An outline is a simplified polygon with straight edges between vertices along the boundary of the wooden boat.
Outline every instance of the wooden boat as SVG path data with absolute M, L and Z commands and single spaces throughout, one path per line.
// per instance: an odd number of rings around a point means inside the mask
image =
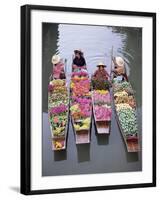
M 138 133 L 138 128 L 135 128 L 136 131 L 134 132 L 136 133 L 126 132 L 122 123 L 119 112 L 118 111 L 118 107 L 120 103 L 117 103 L 116 88 L 116 83 L 113 83 L 113 97 L 114 107 L 117 123 L 119 127 L 121 133 L 126 146 L 128 152 L 138 152 L 140 150 L 139 141 Z M 129 102 L 129 101 L 125 103 L 126 106 L 128 105 L 133 109 L 133 113 L 135 113 L 135 124 L 131 125 L 132 131 L 134 128 L 134 127 L 138 127 L 137 122 L 137 115 L 136 106 L 136 102 L 135 98 L 134 93 L 131 92 L 131 89 L 133 92 L 131 85 L 129 81 L 124 80 L 124 81 L 117 83 L 122 85 L 118 85 L 121 87 L 124 82 L 127 82 L 130 87 L 130 92 L 127 88 L 123 90 L 119 90 L 127 92 L 128 97 L 132 99 L 132 102 Z M 125 122 L 127 125 L 128 121 L 129 120 L 125 120 L 123 123 Z M 121 103 L 122 107 L 123 105 L 124 103 Z
M 72 105 L 70 109 L 71 111 L 71 116 L 73 128 L 74 133 L 75 137 L 75 140 L 76 144 L 83 144 L 90 143 L 91 138 L 90 134 L 91 130 L 91 126 L 92 112 L 91 96 L 86 96 L 83 94 L 78 95 L 78 98 L 82 100 L 90 101 L 90 104 L 86 104 L 90 107 L 87 108 L 91 111 L 90 112 L 89 116 L 85 117 L 80 117 L 82 116 L 76 117 L 75 117 L 78 112 L 78 109 L 74 111 L 72 110 L 74 106 L 74 105 L 78 105 L 80 108 L 80 102 L 74 101 L 73 100 L 73 94 L 74 88 L 71 87 L 70 93 L 71 92 Z M 72 67 L 72 78 L 74 72 L 79 72 L 76 74 L 83 72 L 77 67 L 73 67 L 73 64 Z M 77 81 L 81 79 L 82 76 L 78 76 L 77 74 Z M 88 73 L 85 79 L 85 80 L 89 80 L 89 78 Z M 71 80 L 71 84 L 73 84 L 73 77 Z M 77 68 L 76 69 L 76 70 L 73 69 Z M 77 98 L 76 96 L 75 98 Z M 87 74 L 87 71 L 86 72 Z
M 49 82 L 48 99 L 48 109 L 50 128 L 52 140 L 52 150 L 56 151 L 65 150 L 67 145 L 67 141 L 69 122 L 69 92 L 67 86 L 66 79 L 53 79 L 53 80 Z M 55 89 L 57 87 L 58 89 L 58 86 L 54 87 L 56 82 L 58 81 L 63 84 L 60 91 Z M 57 103 L 58 106 L 55 106 L 55 103 L 57 99 L 61 99 L 62 97 L 62 105 L 61 103 Z M 58 109 L 61 109 L 62 113 L 58 113 Z M 57 111 L 57 115 L 56 113 L 55 111 Z M 65 110 L 64 112 L 62 111 Z
M 109 88 L 105 88 L 107 87 L 103 86 L 103 89 L 101 89 L 99 87 L 98 91 L 93 83 L 93 76 L 92 79 L 92 99 L 93 113 L 96 130 L 98 134 L 110 134 L 111 124 L 111 116 L 112 112 L 111 107 L 111 97 Z M 105 80 L 101 80 L 101 81 L 102 86 L 105 82 Z M 103 97 L 103 101 L 102 99 L 96 99 L 101 97 L 102 97 Z M 108 115 L 107 113 L 108 111 Z M 100 113 L 101 112 L 103 113 Z

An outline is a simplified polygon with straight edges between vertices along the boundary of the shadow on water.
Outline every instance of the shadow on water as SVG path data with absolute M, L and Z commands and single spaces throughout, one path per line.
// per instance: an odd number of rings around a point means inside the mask
M 135 162 L 139 161 L 139 156 L 138 152 L 133 152 L 131 153 L 127 152 L 127 149 L 126 152 L 127 162 Z
M 109 143 L 109 135 L 104 134 L 103 136 L 103 134 L 99 135 L 96 133 L 96 134 L 98 145 L 108 145 Z
M 90 161 L 90 144 L 79 144 L 81 145 L 77 145 L 77 152 L 78 158 L 78 162 L 83 162 Z
M 93 126 L 95 129 L 95 133 L 97 140 L 98 145 L 108 145 L 109 143 L 109 134 L 98 134 L 97 131 L 95 123 L 95 121 L 93 118 Z
M 54 155 L 52 156 L 54 156 L 54 160 L 57 161 L 67 160 L 67 154 L 66 150 L 61 150 L 63 151 L 54 151 Z

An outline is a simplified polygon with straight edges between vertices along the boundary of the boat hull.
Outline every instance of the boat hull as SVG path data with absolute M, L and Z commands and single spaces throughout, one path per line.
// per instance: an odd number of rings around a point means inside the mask
M 136 153 L 140 151 L 139 138 L 138 136 L 131 137 L 129 138 L 130 137 L 127 138 L 124 133 L 124 131 L 121 125 L 118 114 L 116 108 L 116 106 L 114 98 L 114 90 L 112 90 L 112 94 L 113 104 L 116 120 L 120 131 L 124 142 L 127 150 L 127 152 L 132 153 Z M 135 97 L 134 98 L 135 100 Z
M 109 135 L 110 134 L 111 126 L 111 120 L 107 121 L 109 120 L 98 120 L 96 119 L 95 110 L 94 104 L 93 91 L 92 92 L 92 100 L 93 110 L 94 122 L 97 134 L 103 135 L 107 134 L 105 135 Z
M 78 122 L 74 120 L 72 116 L 71 117 L 72 121 L 72 125 L 75 138 L 75 142 L 78 146 L 79 143 L 79 145 L 86 144 L 90 143 L 91 139 L 91 131 L 92 115 L 92 105 L 90 106 L 91 110 L 90 108 L 91 112 L 91 115 L 88 117 L 86 117 L 90 119 L 90 124 L 88 129 L 83 129 L 77 130 L 74 128 L 74 124 Z M 72 67 L 72 72 L 74 72 L 78 70 L 78 71 L 82 71 L 80 70 L 83 69 L 85 69 L 87 72 L 87 68 L 86 67 L 82 67 L 81 69 L 79 67 L 75 67 L 74 65 L 74 69 L 72 65 Z M 70 89 L 70 95 L 72 98 L 72 89 Z M 79 97 L 84 98 L 86 97 L 82 95 L 82 96 Z
M 70 103 L 69 94 L 70 94 L 68 90 L 67 85 L 65 86 L 68 92 L 68 104 L 67 119 L 66 123 L 65 128 L 64 134 L 61 136 L 54 136 L 54 131 L 50 122 L 50 121 L 49 119 L 50 126 L 51 136 L 52 150 L 55 151 L 59 151 L 66 150 L 67 146 L 68 133 L 69 123 L 70 120 L 69 119 L 70 112 L 69 109 Z M 50 92 L 48 92 L 48 100 L 50 96 Z M 48 114 L 49 116 L 48 116 L 50 120 L 50 115 L 51 114 Z M 49 110 L 52 108 L 49 108 L 48 112 L 49 113 Z M 49 101 L 48 104 L 49 106 Z M 62 148 L 61 146 L 62 144 Z

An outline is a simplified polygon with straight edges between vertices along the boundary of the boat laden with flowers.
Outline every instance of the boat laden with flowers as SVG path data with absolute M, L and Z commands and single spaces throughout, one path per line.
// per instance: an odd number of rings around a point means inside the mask
M 95 124 L 96 129 L 98 134 L 108 134 L 110 133 L 111 121 L 112 114 L 111 101 L 110 88 L 109 90 L 110 84 L 108 80 L 98 79 L 96 79 L 92 78 L 92 96 L 93 112 Z
M 62 150 L 66 149 L 67 137 L 68 128 L 69 122 L 69 92 L 67 88 L 67 84 L 65 79 L 53 79 L 53 80 L 49 82 L 48 89 L 48 110 L 50 126 L 51 133 L 52 139 L 52 149 L 56 151 L 58 150 Z
M 134 92 L 130 83 L 125 80 L 124 81 L 120 81 L 115 79 L 113 79 L 113 96 L 115 108 L 116 117 L 118 125 L 122 134 L 128 152 L 138 152 L 140 148 L 139 147 L 138 127 L 137 122 L 136 102 L 134 94 Z
M 81 144 L 90 143 L 90 134 L 91 124 L 92 114 L 92 110 L 91 89 L 89 77 L 88 72 L 85 70 L 78 70 L 72 67 L 71 81 L 70 85 L 71 95 L 71 104 L 70 109 L 72 121 L 76 144 Z

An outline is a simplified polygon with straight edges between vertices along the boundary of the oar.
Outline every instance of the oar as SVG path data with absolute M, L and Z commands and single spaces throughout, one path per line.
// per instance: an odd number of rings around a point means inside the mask
M 66 75 L 67 73 L 67 59 L 65 57 L 64 64 L 64 69 Z
M 113 56 L 113 47 L 112 45 L 111 54 L 111 63 L 110 76 L 111 77 L 112 72 L 112 68 Z

